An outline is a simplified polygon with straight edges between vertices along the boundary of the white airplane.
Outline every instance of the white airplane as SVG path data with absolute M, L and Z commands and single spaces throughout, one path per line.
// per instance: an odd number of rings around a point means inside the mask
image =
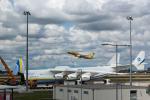
M 72 68 L 68 67 L 58 67 L 51 70 L 52 71 L 61 71 L 61 73 L 55 74 L 55 78 L 57 79 L 64 78 L 64 75 L 66 75 L 62 72 L 72 72 L 72 73 L 67 75 L 67 79 L 70 80 L 78 79 L 78 76 L 81 75 L 80 78 L 81 76 L 80 80 L 85 81 L 90 80 L 92 76 L 93 77 L 100 77 L 111 74 L 128 74 L 126 73 L 117 73 L 116 70 L 116 58 L 114 55 L 110 61 L 109 61 L 107 66 L 103 66 L 89 67 Z M 136 70 L 134 71 L 144 70 L 144 66 L 145 62 L 144 64 L 145 57 L 145 53 L 144 51 L 140 51 L 140 52 L 135 59 L 132 64 L 132 66 L 133 64 Z M 129 68 L 130 65 L 119 65 L 120 54 L 118 54 L 118 59 L 117 64 L 118 64 L 117 68 L 120 67 L 124 68 L 122 69 L 127 68 L 125 69 Z
M 51 69 L 42 69 L 38 70 L 29 70 L 28 73 L 28 79 L 31 80 L 45 80 L 54 79 L 54 75 L 51 71 Z M 24 75 L 26 74 L 25 72 Z M 26 80 L 26 75 L 25 78 Z
M 54 68 L 34 70 L 29 70 L 28 72 L 29 74 L 28 79 L 31 80 L 46 80 L 57 81 L 54 79 L 64 79 L 66 76 L 68 80 L 75 80 L 79 79 L 79 75 L 81 77 L 80 80 L 84 81 L 92 79 L 90 78 L 93 77 L 99 77 L 104 76 L 110 74 L 124 74 L 122 73 L 116 73 L 116 61 L 116 56 L 113 56 L 111 60 L 110 60 L 106 66 L 87 67 L 73 68 L 72 68 L 68 66 L 58 66 Z M 144 70 L 145 51 L 141 51 L 135 59 L 132 64 L 134 65 L 136 70 L 134 71 L 143 70 Z M 20 69 L 24 67 L 21 67 L 23 63 L 19 63 L 23 61 L 20 60 L 16 65 L 14 72 L 23 72 L 23 68 L 22 70 Z M 128 68 L 129 68 L 129 65 L 119 65 L 120 56 L 120 54 L 118 54 L 118 59 L 117 63 L 118 65 L 117 67 Z M 24 70 L 24 74 L 26 80 L 26 73 Z

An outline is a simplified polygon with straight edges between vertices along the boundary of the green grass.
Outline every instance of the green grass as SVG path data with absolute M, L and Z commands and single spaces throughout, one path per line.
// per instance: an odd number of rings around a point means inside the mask
M 50 98 L 48 99 L 50 100 L 51 97 L 52 99 L 52 92 L 50 91 L 33 91 L 35 92 L 21 93 L 14 93 L 14 100 L 49 100 L 46 98 Z

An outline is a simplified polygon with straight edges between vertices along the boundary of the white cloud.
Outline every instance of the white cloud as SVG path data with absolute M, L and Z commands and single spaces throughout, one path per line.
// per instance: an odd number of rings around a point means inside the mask
M 96 36 L 93 36 L 93 33 L 79 29 L 73 28 L 72 27 L 69 31 L 69 32 L 71 36 L 70 40 L 74 42 L 84 43 L 89 42 L 96 39 Z
M 3 23 L 0 23 L 0 34 L 1 32 L 0 36 L 2 37 L 7 36 L 8 37 L 9 35 L 13 36 L 11 35 L 16 35 L 15 30 L 16 29 L 3 27 Z
M 12 11 L 13 9 L 12 4 L 7 0 L 1 0 L 0 3 L 0 11 L 6 12 L 4 11 L 8 12 L 6 11 Z
M 11 2 L 8 0 L 1 0 L 0 5 L 0 48 L 1 52 L 8 52 L 13 51 L 17 52 L 17 55 L 13 54 L 13 57 L 18 57 L 18 55 L 24 53 L 26 38 L 26 17 L 22 14 L 24 10 L 28 10 L 31 12 L 31 16 L 29 18 L 29 46 L 30 60 L 34 60 L 34 62 L 30 62 L 33 66 L 37 67 L 44 66 L 49 67 L 50 65 L 63 64 L 72 64 L 66 62 L 71 62 L 70 56 L 66 55 L 50 55 L 54 54 L 66 52 L 69 50 L 80 50 L 85 52 L 92 51 L 96 52 L 96 57 L 92 63 L 97 64 L 103 63 L 102 61 L 107 61 L 104 59 L 98 60 L 101 58 L 109 59 L 112 55 L 114 51 L 114 47 L 102 47 L 100 43 L 107 42 L 117 42 L 118 44 L 129 43 L 129 24 L 127 19 L 126 21 L 126 16 L 131 15 L 135 18 L 132 23 L 132 29 L 133 51 L 137 52 L 141 49 L 145 49 L 148 53 L 149 49 L 148 46 L 150 45 L 149 40 L 149 33 L 150 29 L 149 24 L 150 23 L 149 18 L 150 15 L 149 8 L 150 1 L 146 0 L 143 1 L 139 0 L 131 1 L 133 0 L 69 0 L 24 0 L 26 1 L 18 0 L 14 0 Z M 123 55 L 128 54 L 128 50 L 126 49 L 118 48 Z M 84 65 L 87 61 L 78 62 L 78 65 Z M 11 61 L 11 55 L 9 55 L 7 60 Z M 72 60 L 77 61 L 74 57 Z M 38 61 L 43 60 L 40 62 Z
M 23 2 L 21 1 L 23 0 L 19 0 L 17 1 L 13 1 L 15 2 L 15 6 L 18 8 L 22 10 L 29 10 L 33 16 L 45 18 L 54 17 L 62 16 L 63 18 L 64 14 L 63 16 L 63 12 L 61 12 L 62 7 L 64 3 L 64 0 L 43 0 L 45 1 L 41 0 L 36 1 L 38 0 L 27 0 Z
M 45 33 L 43 34 L 47 37 L 55 37 L 53 36 L 57 37 L 62 36 L 65 34 L 66 30 L 65 31 L 64 27 L 55 25 L 47 25 L 44 27 Z
M 54 53 L 59 55 L 64 54 L 63 49 L 59 48 L 55 49 L 52 49 L 48 50 L 50 49 L 45 49 L 44 52 L 45 54 L 49 54 L 53 55 Z
M 24 41 L 25 42 L 26 41 L 24 36 L 23 38 L 21 35 L 17 35 L 15 39 L 17 42 L 21 42 Z
M 28 31 L 29 29 L 28 33 L 29 31 L 29 35 L 38 35 L 41 29 L 41 25 L 35 24 L 29 24 L 28 27 L 29 27 Z M 26 31 L 27 25 L 25 24 L 21 24 L 19 27 L 20 32 L 22 33 L 26 33 Z

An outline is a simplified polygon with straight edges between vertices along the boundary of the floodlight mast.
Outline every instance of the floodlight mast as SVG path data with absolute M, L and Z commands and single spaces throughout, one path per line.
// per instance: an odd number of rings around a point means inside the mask
M 130 29 L 130 86 L 132 86 L 132 37 L 131 33 L 132 31 L 131 22 L 133 21 L 133 17 L 132 16 L 128 16 L 127 19 L 128 21 L 129 19 Z
M 24 15 L 27 16 L 27 28 L 26 26 L 27 30 L 26 32 L 27 32 L 26 45 L 26 91 L 28 91 L 28 64 L 29 66 L 28 61 L 28 16 L 31 15 L 29 11 L 24 11 Z

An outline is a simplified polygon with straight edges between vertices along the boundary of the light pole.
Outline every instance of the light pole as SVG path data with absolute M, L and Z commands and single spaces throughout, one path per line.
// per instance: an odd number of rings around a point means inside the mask
M 130 86 L 132 86 L 132 41 L 131 28 L 131 23 L 133 20 L 132 16 L 128 16 L 127 19 L 128 21 L 129 19 L 130 29 Z
M 26 91 L 28 91 L 28 16 L 31 15 L 29 11 L 24 11 L 24 15 L 27 16 L 27 32 L 26 45 Z
M 81 100 L 82 100 L 82 69 L 79 69 L 80 75 L 81 73 L 80 78 L 80 80 L 81 84 L 80 82 L 81 88 Z
M 116 44 L 112 44 L 112 43 L 104 43 L 100 45 L 106 46 L 105 45 L 115 46 L 116 47 L 116 73 L 118 72 L 117 64 L 118 64 L 118 46 L 130 46 L 130 45 L 121 45 L 116 43 Z M 116 100 L 118 100 L 118 84 L 116 83 Z M 117 74 L 116 75 L 117 75 Z

